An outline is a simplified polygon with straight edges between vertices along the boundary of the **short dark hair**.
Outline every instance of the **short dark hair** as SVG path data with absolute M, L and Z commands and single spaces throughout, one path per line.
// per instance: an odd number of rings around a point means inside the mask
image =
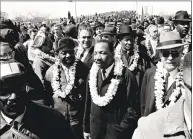
M 105 39 L 102 39 L 98 41 L 97 42 L 95 45 L 99 43 L 104 43 L 108 44 L 109 50 L 112 52 L 114 52 L 114 47 L 113 42 Z
M 183 70 L 188 69 L 192 69 L 192 52 L 188 52 L 185 56 L 184 58 L 183 69 Z

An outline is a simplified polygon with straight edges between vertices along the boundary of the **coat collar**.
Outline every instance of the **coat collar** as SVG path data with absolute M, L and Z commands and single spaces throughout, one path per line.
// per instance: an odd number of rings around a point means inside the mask
M 181 97 L 174 105 L 170 107 L 168 114 L 166 116 L 166 121 L 164 126 L 163 135 L 173 135 L 182 131 L 183 133 L 184 129 L 184 115 L 183 111 L 184 107 L 184 99 Z

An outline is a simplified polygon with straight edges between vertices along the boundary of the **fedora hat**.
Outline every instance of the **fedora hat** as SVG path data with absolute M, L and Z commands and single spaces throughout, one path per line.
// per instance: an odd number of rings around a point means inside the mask
M 97 27 L 105 27 L 105 25 L 100 22 L 96 21 L 94 27 L 93 26 L 94 31 Z
M 103 32 L 102 31 L 101 35 L 115 35 L 116 33 L 116 27 L 111 25 L 106 25 Z
M 161 33 L 159 38 L 159 42 L 156 48 L 157 49 L 170 49 L 178 47 L 183 46 L 183 43 L 181 38 L 179 32 L 171 31 L 167 32 L 163 32 Z
M 116 37 L 119 39 L 121 37 L 128 35 L 132 37 L 134 36 L 131 26 L 130 26 L 123 24 L 120 28 L 120 32 L 118 33 Z
M 187 21 L 191 22 L 191 20 L 189 16 L 187 11 L 177 11 L 173 20 L 174 21 Z

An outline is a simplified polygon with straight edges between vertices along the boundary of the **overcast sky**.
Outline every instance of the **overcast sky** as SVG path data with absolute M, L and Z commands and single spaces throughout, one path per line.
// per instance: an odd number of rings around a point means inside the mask
M 187 10 L 190 15 L 191 11 L 191 1 L 169 1 L 171 2 L 163 1 L 157 2 L 153 1 L 149 2 L 143 2 L 127 1 L 129 2 L 123 1 L 119 1 L 118 3 L 118 0 L 113 2 L 107 1 L 90 1 L 86 2 L 84 1 L 80 1 L 76 2 L 76 12 L 78 17 L 82 14 L 92 14 L 106 12 L 111 11 L 132 10 L 137 10 L 138 13 L 141 14 L 141 10 L 143 5 L 145 11 L 145 7 L 148 6 L 148 10 L 149 14 L 158 14 L 156 15 L 165 14 L 173 14 L 173 15 L 179 10 Z M 42 2 L 34 1 L 36 2 L 28 1 L 20 1 L 16 2 L 16 1 L 11 2 L 11 1 L 6 2 L 6 1 L 1 2 L 1 11 L 8 13 L 10 19 L 20 15 L 31 17 L 34 16 L 47 16 L 51 18 L 67 17 L 67 12 L 69 9 L 74 17 L 75 15 L 75 2 L 49 1 L 40 1 Z

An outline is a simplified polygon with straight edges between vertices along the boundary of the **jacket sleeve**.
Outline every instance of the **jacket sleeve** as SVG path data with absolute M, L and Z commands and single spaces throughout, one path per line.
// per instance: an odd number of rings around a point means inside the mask
M 147 70 L 144 75 L 141 88 L 140 95 L 140 104 L 141 116 L 144 116 L 145 106 L 145 100 L 146 96 L 145 98 L 146 94 L 146 89 L 148 81 L 147 78 L 147 73 L 148 75 Z
M 89 85 L 88 80 L 89 82 L 89 75 L 88 75 L 86 83 L 86 94 L 85 103 L 85 107 L 83 119 L 83 132 L 90 133 L 90 114 L 91 104 L 91 100 Z
M 30 100 L 36 101 L 42 104 L 43 102 L 44 104 L 44 91 L 43 86 L 39 78 L 35 73 L 30 63 L 29 62 L 27 55 L 27 54 L 23 45 L 21 44 L 17 44 L 15 47 L 15 60 L 23 64 L 25 67 L 27 71 L 27 78 L 26 78 L 28 86 L 28 96 Z
M 140 104 L 138 103 L 140 102 L 139 99 L 139 95 L 138 86 L 136 80 L 131 72 L 128 72 L 128 74 L 126 78 L 127 82 L 126 80 L 127 88 L 127 100 L 128 104 L 127 106 L 127 110 L 120 124 L 120 126 L 124 129 L 129 128 L 132 132 L 136 128 L 138 119 L 139 117 Z

